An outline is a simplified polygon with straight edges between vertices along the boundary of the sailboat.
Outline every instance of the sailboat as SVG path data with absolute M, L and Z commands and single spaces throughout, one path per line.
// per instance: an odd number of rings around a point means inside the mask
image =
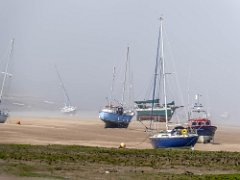
M 115 69 L 114 67 L 113 75 L 113 79 L 112 83 L 111 92 L 110 98 L 108 103 L 104 108 L 103 107 L 99 113 L 99 117 L 105 124 L 105 128 L 127 128 L 133 117 L 135 113 L 133 112 L 135 111 L 128 107 L 127 106 L 125 100 L 126 83 L 129 60 L 129 46 L 127 49 L 127 56 L 126 61 L 124 81 L 123 86 L 122 101 L 120 102 L 114 103 L 116 102 L 112 101 L 112 96 L 113 86 L 115 79 Z
M 188 117 L 188 127 L 196 130 L 199 137 L 198 140 L 199 143 L 208 143 L 212 141 L 214 137 L 217 127 L 211 124 L 211 120 L 209 118 L 207 110 L 204 107 L 200 102 L 200 100 L 199 100 L 201 95 L 199 94 L 198 93 L 195 97 L 196 101 L 197 101 L 191 109 L 190 109 Z
M 3 76 L 4 74 L 2 83 L 1 87 L 0 96 L 0 103 L 2 103 L 3 96 L 5 84 L 7 79 L 7 77 L 11 77 L 12 75 L 8 73 L 9 63 L 10 60 L 12 56 L 13 52 L 14 43 L 14 39 L 12 39 L 11 42 L 11 48 L 9 52 L 8 57 L 4 71 L 3 73 L 2 71 Z M 6 113 L 6 111 L 1 109 L 0 112 L 0 123 L 4 123 L 7 119 L 9 115 L 7 111 Z
M 158 43 L 158 52 L 160 47 L 160 63 L 159 63 L 162 69 L 163 86 L 164 102 L 163 109 L 164 107 L 165 113 L 165 130 L 156 133 L 149 137 L 150 141 L 154 148 L 193 148 L 196 143 L 198 139 L 198 135 L 193 131 L 190 130 L 192 129 L 187 129 L 181 126 L 175 127 L 174 129 L 170 130 L 168 124 L 168 107 L 167 102 L 166 81 L 166 75 L 170 73 L 165 73 L 165 60 L 163 54 L 163 19 L 161 16 L 160 21 L 160 25 Z M 158 56 L 157 58 L 157 63 L 158 61 Z
M 55 66 L 55 67 L 58 77 L 60 84 L 60 86 L 63 91 L 65 101 L 64 106 L 65 107 L 63 107 L 59 110 L 63 113 L 68 113 L 70 114 L 76 112 L 77 108 L 78 107 L 72 106 L 69 96 L 63 83 L 63 81 L 59 72 L 56 65 Z
M 159 80 L 158 78 L 160 73 L 159 72 L 159 53 L 160 43 L 160 39 L 158 39 L 157 53 L 156 60 L 153 85 L 152 99 L 148 100 L 150 99 L 145 100 L 135 101 L 136 105 L 136 114 L 137 112 L 136 119 L 139 121 L 145 120 L 149 120 L 152 121 L 152 120 L 161 122 L 170 121 L 176 109 L 181 107 L 183 106 L 176 106 L 174 101 L 172 101 L 168 103 L 162 104 L 160 103 L 160 99 L 156 97 L 156 93 L 157 79 Z
M 166 112 L 164 106 L 164 104 L 160 104 L 160 99 L 153 99 L 155 100 L 151 100 L 135 101 L 135 102 L 137 105 L 136 111 L 137 113 L 137 120 L 141 121 L 146 120 L 152 120 L 161 122 L 165 122 L 165 118 L 166 118 L 165 114 Z M 167 114 L 168 114 L 167 118 L 169 118 L 166 120 L 170 121 L 176 109 L 180 107 L 178 106 L 176 106 L 174 101 L 173 101 L 167 104 Z M 154 104 L 153 108 L 152 109 L 152 104 Z

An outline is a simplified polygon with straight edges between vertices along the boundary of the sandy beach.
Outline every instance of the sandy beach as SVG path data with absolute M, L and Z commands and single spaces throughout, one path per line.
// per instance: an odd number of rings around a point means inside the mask
M 59 118 L 49 117 L 10 117 L 4 124 L 0 124 L 0 143 L 27 144 L 35 144 L 42 145 L 53 144 L 76 145 L 111 147 L 119 147 L 120 143 L 124 142 L 128 148 L 136 148 L 141 149 L 148 148 L 152 148 L 148 138 L 149 134 L 144 131 L 145 129 L 143 125 L 136 121 L 132 122 L 127 129 L 108 129 L 104 128 L 104 123 L 100 120 L 96 118 L 95 119 L 72 117 L 63 117 Z M 240 152 L 240 132 L 238 127 L 228 127 L 222 126 L 217 129 L 215 136 L 214 143 L 204 144 L 197 143 L 194 150 L 215 151 L 235 151 Z

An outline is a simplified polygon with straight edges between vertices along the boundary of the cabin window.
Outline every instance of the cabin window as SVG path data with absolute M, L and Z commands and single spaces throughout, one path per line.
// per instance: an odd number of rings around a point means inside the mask
M 210 123 L 208 122 L 206 122 L 206 125 L 210 125 Z
M 201 126 L 203 124 L 200 122 L 198 122 L 198 125 Z
M 196 122 L 192 122 L 192 125 L 195 126 L 196 124 Z

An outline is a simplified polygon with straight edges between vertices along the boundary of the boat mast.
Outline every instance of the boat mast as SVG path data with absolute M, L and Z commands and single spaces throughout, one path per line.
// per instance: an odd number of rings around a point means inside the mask
M 187 117 L 189 121 L 191 116 L 190 107 L 190 96 L 189 98 L 190 94 L 189 96 L 190 91 L 188 87 L 187 96 L 187 107 L 188 105 L 187 110 Z
M 65 105 L 67 106 L 71 106 L 71 104 L 70 99 L 67 93 L 66 89 L 64 85 L 61 77 L 56 65 L 55 64 L 55 68 L 60 82 L 60 86 L 62 87 L 65 98 L 67 101 Z
M 158 70 L 159 56 L 160 43 L 161 29 L 161 25 L 159 28 L 158 40 L 157 47 L 156 61 L 155 65 L 154 80 L 153 88 L 152 99 L 151 115 L 150 128 L 151 129 L 153 117 L 153 110 L 155 101 L 156 85 L 157 78 L 158 74 Z
M 113 73 L 112 82 L 110 90 L 110 95 L 109 100 L 108 104 L 109 102 L 109 107 L 111 105 L 112 101 L 112 97 L 114 85 L 116 72 L 116 68 L 114 65 L 113 69 Z
M 15 41 L 14 38 L 11 40 L 11 48 L 8 55 L 8 59 L 6 64 L 5 69 L 3 73 L 4 75 L 2 84 L 0 94 L 0 104 L 2 100 L 2 98 L 4 87 L 6 80 L 7 76 L 11 76 L 12 75 L 8 73 L 9 62 L 13 53 L 14 41 Z
M 165 114 L 166 122 L 166 130 L 168 130 L 168 121 L 167 106 L 167 101 L 166 86 L 166 74 L 168 73 L 165 73 L 165 63 L 163 49 L 164 51 L 163 42 L 163 19 L 164 18 L 160 17 L 160 34 L 161 44 L 161 48 L 160 59 L 162 63 L 162 67 L 163 81 L 163 85 L 164 101 Z
M 197 101 L 197 106 L 200 106 L 200 99 L 199 101 L 201 94 L 197 94 L 196 93 L 195 98 Z
M 124 80 L 123 87 L 122 102 L 122 106 L 125 100 L 125 94 L 126 86 L 126 82 L 127 78 L 126 80 L 127 76 L 127 68 L 129 60 L 129 47 L 127 47 L 127 51 L 126 60 L 125 67 Z
M 190 75 L 191 77 L 190 71 L 190 67 L 189 69 L 188 78 L 188 82 L 187 97 L 187 117 L 189 121 L 191 116 L 190 107 Z

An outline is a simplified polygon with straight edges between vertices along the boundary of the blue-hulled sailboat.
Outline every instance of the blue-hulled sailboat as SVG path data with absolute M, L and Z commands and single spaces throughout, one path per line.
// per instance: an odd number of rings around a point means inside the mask
M 150 140 L 154 148 L 193 148 L 197 142 L 198 140 L 198 136 L 196 132 L 191 130 L 192 129 L 187 129 L 181 126 L 180 128 L 176 127 L 174 129 L 170 130 L 167 129 L 159 132 L 150 137 Z
M 134 111 L 126 109 L 121 105 L 117 106 L 110 105 L 112 106 L 107 106 L 103 108 L 99 114 L 99 118 L 105 123 L 105 128 L 127 128 L 132 119 L 134 115 Z
M 105 128 L 127 128 L 132 119 L 134 115 L 135 114 L 133 109 L 129 107 L 128 106 L 125 102 L 125 96 L 127 72 L 128 69 L 127 69 L 129 62 L 129 46 L 127 49 L 127 56 L 126 60 L 125 73 L 123 86 L 122 101 L 120 102 L 115 101 L 114 103 L 112 100 L 112 95 L 115 78 L 115 68 L 114 66 L 113 74 L 113 78 L 112 82 L 111 93 L 108 104 L 99 112 L 99 117 L 105 124 Z
M 154 148 L 193 148 L 196 143 L 198 139 L 198 135 L 190 129 L 187 129 L 183 127 L 175 127 L 174 129 L 170 130 L 169 131 L 168 122 L 168 115 L 167 111 L 168 111 L 167 101 L 166 86 L 166 75 L 170 73 L 165 73 L 165 63 L 163 53 L 163 25 L 163 19 L 161 16 L 160 21 L 159 37 L 158 42 L 158 52 L 160 48 L 160 57 L 159 59 L 157 55 L 156 61 L 156 65 L 160 64 L 160 66 L 162 69 L 161 73 L 163 79 L 163 83 L 164 105 L 165 115 L 166 129 L 156 133 L 150 137 L 151 144 L 152 144 Z

